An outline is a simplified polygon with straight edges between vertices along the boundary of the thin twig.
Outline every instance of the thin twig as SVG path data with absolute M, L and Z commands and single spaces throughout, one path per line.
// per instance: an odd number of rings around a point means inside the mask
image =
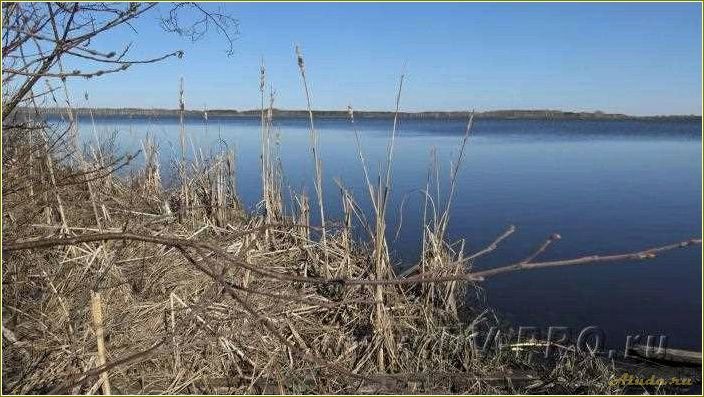
M 561 239 L 561 237 L 558 233 L 553 234 L 545 241 L 539 246 L 537 250 L 520 262 L 522 264 L 527 264 L 531 262 L 548 248 L 553 242 Z

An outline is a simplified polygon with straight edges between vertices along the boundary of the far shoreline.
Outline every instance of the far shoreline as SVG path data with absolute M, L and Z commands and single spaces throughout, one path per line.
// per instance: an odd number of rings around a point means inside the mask
M 496 110 L 473 113 L 476 119 L 517 120 L 555 120 L 616 121 L 620 120 L 637 121 L 674 121 L 701 122 L 703 116 L 695 115 L 672 115 L 636 116 L 616 113 L 592 112 L 577 112 L 554 110 Z M 79 115 L 99 117 L 179 117 L 181 112 L 177 109 L 143 108 L 72 108 L 72 111 Z M 261 118 L 261 110 L 210 109 L 212 110 L 184 110 L 184 117 L 188 119 L 225 118 L 257 119 Z M 426 111 L 422 112 L 399 112 L 398 116 L 402 119 L 421 120 L 466 120 L 471 112 L 463 111 Z M 383 111 L 354 111 L 354 119 L 391 119 L 395 116 L 395 112 Z M 309 115 L 306 110 L 295 110 L 273 109 L 273 118 L 298 119 L 307 119 Z M 316 119 L 349 119 L 349 112 L 339 110 L 313 110 Z M 65 115 L 69 109 L 60 107 L 44 108 L 45 115 L 56 116 Z M 22 114 L 26 109 L 18 109 Z

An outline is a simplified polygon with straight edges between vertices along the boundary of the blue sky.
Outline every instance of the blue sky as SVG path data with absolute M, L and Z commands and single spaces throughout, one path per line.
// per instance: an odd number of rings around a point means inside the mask
M 195 43 L 160 30 L 157 11 L 135 23 L 138 33 L 125 29 L 95 42 L 97 48 L 106 48 L 133 41 L 133 57 L 156 55 L 177 49 L 186 51 L 183 60 L 172 59 L 156 65 L 136 66 L 125 73 L 88 80 L 75 80 L 70 84 L 74 105 L 84 105 L 83 92 L 88 92 L 93 106 L 116 107 L 127 106 L 177 108 L 179 77 L 185 78 L 187 108 L 257 108 L 259 104 L 259 67 L 262 57 L 267 65 L 269 80 L 276 92 L 276 108 L 305 108 L 305 104 L 293 48 L 295 42 L 303 48 L 315 109 L 345 109 L 349 103 L 356 109 L 392 110 L 399 75 L 405 70 L 407 77 L 402 102 L 403 110 L 527 109 L 598 110 L 639 115 L 662 114 L 701 114 L 702 98 L 701 3 L 333 3 L 227 3 L 221 7 L 239 20 L 241 30 L 231 57 L 226 56 L 224 39 L 212 34 Z

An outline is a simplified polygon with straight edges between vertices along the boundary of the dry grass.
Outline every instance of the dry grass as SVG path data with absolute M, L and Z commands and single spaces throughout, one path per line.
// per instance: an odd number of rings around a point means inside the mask
M 567 349 L 543 368 L 526 365 L 521 354 L 498 347 L 486 351 L 478 347 L 495 320 L 486 308 L 464 306 L 466 291 L 477 288 L 474 279 L 467 276 L 467 264 L 495 249 L 515 229 L 510 229 L 484 250 L 467 256 L 462 244 L 449 244 L 445 237 L 457 175 L 471 131 L 471 115 L 451 172 L 447 197 L 441 197 L 436 165 L 430 169 L 425 195 L 423 248 L 415 279 L 397 275 L 388 252 L 386 206 L 391 183 L 395 127 L 391 134 L 386 162 L 376 185 L 372 185 L 358 138 L 358 148 L 374 213 L 370 223 L 348 190 L 340 184 L 343 218 L 339 224 L 310 225 L 310 203 L 306 194 L 293 194 L 294 212 L 285 214 L 281 188 L 282 174 L 272 120 L 273 94 L 265 107 L 266 73 L 262 66 L 261 93 L 263 214 L 245 213 L 236 193 L 234 152 L 227 150 L 209 157 L 196 153 L 187 161 L 185 126 L 181 118 L 181 153 L 177 163 L 177 186 L 163 187 L 157 145 L 148 135 L 142 143 L 143 166 L 122 178 L 113 173 L 132 158 L 116 156 L 110 141 L 95 140 L 79 151 L 66 136 L 32 120 L 3 134 L 3 240 L 16 243 L 3 254 L 3 392 L 15 394 L 75 393 L 258 394 L 416 393 L 615 392 L 607 383 L 612 371 L 594 356 Z M 311 110 L 311 131 L 318 205 L 324 219 L 319 151 Z M 369 241 L 354 241 L 352 231 L 355 218 L 368 228 Z M 530 265 L 543 248 L 519 266 Z M 357 136 L 353 113 L 350 109 L 350 122 Z M 402 79 L 397 96 L 397 113 L 401 95 Z M 68 129 L 77 128 L 72 118 Z

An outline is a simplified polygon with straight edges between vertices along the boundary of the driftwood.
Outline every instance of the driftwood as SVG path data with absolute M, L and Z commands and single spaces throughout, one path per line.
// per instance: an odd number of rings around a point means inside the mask
M 700 352 L 677 349 L 666 348 L 662 348 L 651 346 L 635 345 L 628 350 L 630 352 L 639 357 L 678 364 L 695 365 L 702 365 L 702 353 Z

